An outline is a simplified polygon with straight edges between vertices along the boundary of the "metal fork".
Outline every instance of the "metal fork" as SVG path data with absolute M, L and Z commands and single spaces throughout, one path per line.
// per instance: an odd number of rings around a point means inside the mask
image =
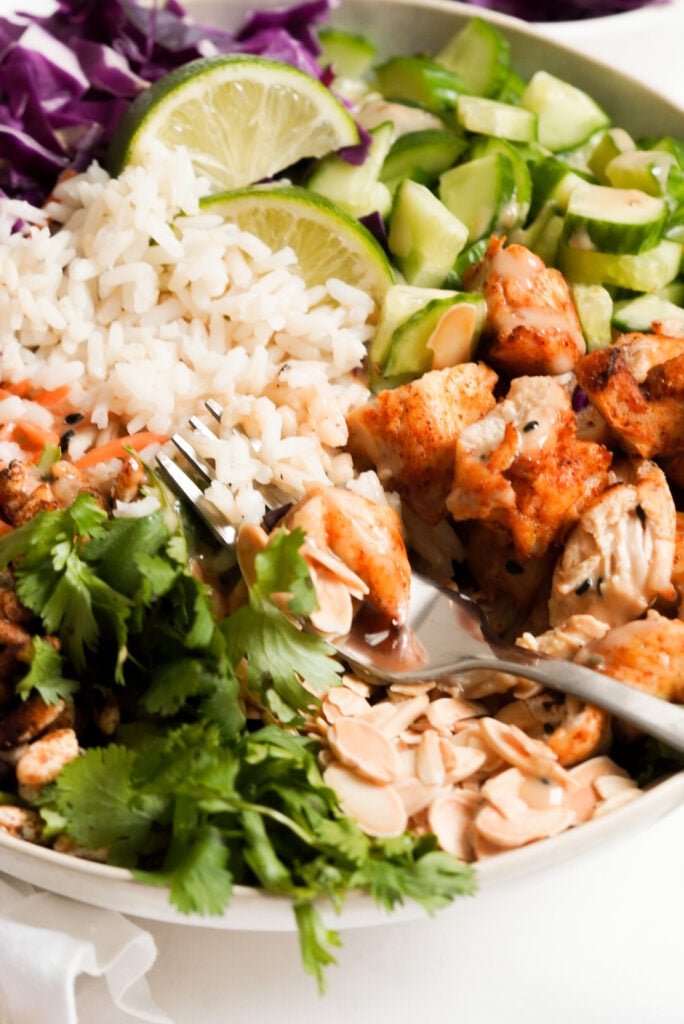
M 554 659 L 499 640 L 491 631 L 483 611 L 471 599 L 414 571 L 412 575 L 410 604 L 405 626 L 397 628 L 378 618 L 371 608 L 364 606 L 356 616 L 349 635 L 326 638 L 358 674 L 377 685 L 457 677 L 465 694 L 469 683 L 460 677 L 467 672 L 486 669 L 524 677 L 602 708 L 684 754 L 684 709 L 577 663 Z M 160 468 L 174 491 L 194 509 L 222 546 L 234 547 L 237 531 L 204 496 L 201 489 L 176 462 L 162 453 L 157 456 Z M 175 434 L 170 440 L 207 483 L 215 477 L 212 469 L 182 436 Z M 189 422 L 197 432 L 212 432 L 195 416 Z M 219 404 L 211 402 L 206 407 L 219 420 L 222 413 Z

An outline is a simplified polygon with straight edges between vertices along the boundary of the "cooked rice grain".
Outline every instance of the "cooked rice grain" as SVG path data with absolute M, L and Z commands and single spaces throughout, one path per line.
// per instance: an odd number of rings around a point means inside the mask
M 368 390 L 358 374 L 371 333 L 372 299 L 342 281 L 330 280 L 325 287 L 306 288 L 291 248 L 273 253 L 262 241 L 199 207 L 207 186 L 182 153 L 170 161 L 161 145 L 146 168 L 130 168 L 114 180 L 97 164 L 60 184 L 45 211 L 20 208 L 26 230 L 11 234 L 7 225 L 19 214 L 15 203 L 0 200 L 0 379 L 12 382 L 30 378 L 36 387 L 52 389 L 69 383 L 74 407 L 84 412 L 98 430 L 109 432 L 119 420 L 131 434 L 145 427 L 162 435 L 185 429 L 189 416 L 202 411 L 205 399 L 216 398 L 226 409 L 217 440 L 193 438 L 204 455 L 216 461 L 218 481 L 209 492 L 232 521 L 260 519 L 265 503 L 254 485 L 275 487 L 279 496 L 298 496 L 311 483 L 346 485 L 354 476 L 350 457 L 339 451 L 347 439 L 345 413 L 368 400 Z M 252 440 L 235 434 L 236 426 Z

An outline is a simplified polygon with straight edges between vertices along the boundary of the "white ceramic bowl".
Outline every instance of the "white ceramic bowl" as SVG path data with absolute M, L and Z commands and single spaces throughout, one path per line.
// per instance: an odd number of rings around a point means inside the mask
M 381 55 L 434 51 L 475 13 L 489 17 L 504 29 L 512 45 L 514 66 L 525 76 L 542 67 L 586 89 L 612 114 L 614 121 L 636 135 L 661 133 L 684 137 L 684 111 L 637 82 L 575 52 L 552 43 L 518 21 L 458 3 L 435 0 L 343 0 L 334 22 L 369 34 L 379 45 Z M 230 907 L 223 916 L 207 918 L 180 914 L 169 904 L 166 890 L 136 882 L 127 871 L 58 854 L 0 833 L 0 869 L 15 877 L 72 898 L 149 919 L 224 929 L 283 931 L 295 929 L 289 900 L 244 887 L 237 887 Z M 520 879 L 591 853 L 649 827 L 684 801 L 684 772 L 656 784 L 635 801 L 610 814 L 555 837 L 483 862 L 477 869 L 481 889 L 514 884 Z M 385 923 L 390 919 L 364 894 L 350 894 L 341 916 L 327 915 L 338 927 L 351 928 Z M 225 0 L 197 0 L 189 5 L 197 20 L 237 27 L 250 4 Z M 417 905 L 408 904 L 392 914 L 392 920 L 405 919 L 424 914 Z M 278 6 L 268 0 L 261 6 Z

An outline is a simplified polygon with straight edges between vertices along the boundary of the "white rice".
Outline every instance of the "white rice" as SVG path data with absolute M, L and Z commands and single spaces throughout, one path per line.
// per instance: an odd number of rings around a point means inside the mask
M 338 280 L 307 289 L 291 248 L 273 252 L 257 238 L 198 206 L 208 188 L 182 152 L 172 157 L 160 145 L 146 168 L 129 168 L 116 180 L 97 165 L 59 185 L 45 211 L 0 200 L 0 380 L 15 382 L 29 378 L 36 387 L 52 389 L 69 383 L 72 404 L 92 421 L 94 429 L 75 438 L 70 454 L 76 458 L 98 435 L 123 423 L 130 434 L 145 428 L 163 435 L 185 430 L 189 416 L 202 412 L 205 399 L 216 398 L 226 409 L 216 439 L 192 437 L 203 455 L 215 461 L 218 478 L 209 495 L 233 522 L 259 520 L 265 508 L 259 487 L 276 487 L 279 495 L 298 497 L 311 484 L 346 486 L 355 479 L 350 457 L 340 450 L 347 440 L 345 414 L 369 398 L 359 371 L 372 330 L 373 301 L 364 293 Z M 12 407 L 21 399 L 0 401 L 0 423 L 29 411 Z M 21 233 L 10 232 L 17 215 L 33 226 Z

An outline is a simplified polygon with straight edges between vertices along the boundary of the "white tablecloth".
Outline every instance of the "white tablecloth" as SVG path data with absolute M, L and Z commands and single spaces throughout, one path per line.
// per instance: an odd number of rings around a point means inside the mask
M 227 932 L 137 921 L 156 941 L 159 956 L 148 976 L 153 997 L 175 1024 L 275 1024 L 276 1020 L 301 1024 L 386 1024 L 433 1020 L 469 1024 L 681 1024 L 684 1020 L 682 917 L 684 913 L 684 807 L 647 831 L 588 859 L 548 871 L 544 875 L 461 902 L 435 918 L 344 933 L 337 966 L 329 971 L 329 990 L 323 1000 L 301 968 L 295 935 Z M 541 30 L 646 80 L 684 105 L 684 1 L 620 17 Z M 78 1024 L 109 1024 L 108 1017 L 84 1013 Z

